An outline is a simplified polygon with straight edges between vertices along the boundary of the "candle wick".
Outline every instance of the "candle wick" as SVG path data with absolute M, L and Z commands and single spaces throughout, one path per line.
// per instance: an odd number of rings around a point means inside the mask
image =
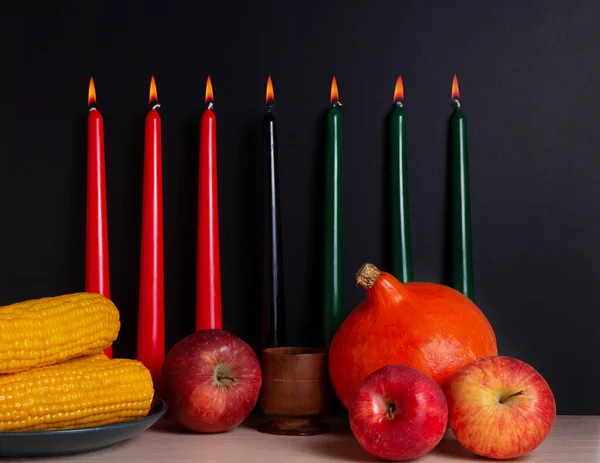
M 92 106 L 89 108 L 89 112 L 96 111 L 97 109 L 96 107 Z
M 403 107 L 403 103 L 402 100 L 399 100 L 394 103 L 397 105 L 397 106 L 402 108 Z
M 268 110 L 268 112 L 272 112 L 272 111 L 274 104 L 273 102 L 269 102 L 267 106 Z
M 341 107 L 342 105 L 342 104 L 339 100 L 335 100 L 332 104 L 332 106 L 337 107 Z
M 214 106 L 214 104 L 212 100 L 210 101 L 209 101 L 207 105 L 207 109 L 211 109 L 212 110 Z
M 460 101 L 456 98 L 453 100 L 456 105 L 457 108 L 461 108 L 461 106 Z
M 153 108 L 154 110 L 162 106 L 158 103 L 156 103 L 152 106 L 152 110 Z

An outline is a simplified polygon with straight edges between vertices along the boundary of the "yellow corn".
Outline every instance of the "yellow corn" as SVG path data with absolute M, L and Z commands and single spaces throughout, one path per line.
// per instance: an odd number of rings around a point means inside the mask
M 69 429 L 96 426 L 128 421 L 146 416 L 150 409 L 154 391 L 150 372 L 141 362 L 127 359 L 109 359 L 103 353 L 93 356 L 87 356 L 67 361 L 57 365 L 31 369 L 27 371 L 13 374 L 0 375 L 0 431 L 46 430 Z
M 0 374 L 25 371 L 31 368 L 50 365 L 80 356 L 100 353 L 114 342 L 118 335 L 120 327 L 119 311 L 110 300 L 98 294 L 84 292 L 25 301 L 0 308 Z

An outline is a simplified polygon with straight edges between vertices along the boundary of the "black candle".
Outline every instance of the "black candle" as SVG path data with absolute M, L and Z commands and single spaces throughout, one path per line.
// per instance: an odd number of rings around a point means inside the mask
M 262 147 L 261 151 L 262 191 L 262 237 L 263 241 L 262 264 L 262 314 L 263 348 L 282 346 L 286 344 L 285 333 L 284 293 L 281 222 L 280 217 L 279 182 L 276 120 L 273 112 L 274 100 L 274 93 L 270 75 L 267 82 L 266 103 L 268 108 L 262 124 Z

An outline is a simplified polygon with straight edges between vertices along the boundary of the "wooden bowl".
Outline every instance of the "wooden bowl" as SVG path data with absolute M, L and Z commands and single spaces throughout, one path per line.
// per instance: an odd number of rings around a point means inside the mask
M 319 434 L 327 431 L 327 427 L 319 418 L 327 411 L 329 403 L 329 381 L 327 361 L 327 350 L 319 348 L 293 347 L 266 348 L 262 353 L 262 368 L 263 382 L 259 401 L 261 409 L 268 419 L 257 428 L 261 432 L 280 435 L 291 435 L 302 436 Z

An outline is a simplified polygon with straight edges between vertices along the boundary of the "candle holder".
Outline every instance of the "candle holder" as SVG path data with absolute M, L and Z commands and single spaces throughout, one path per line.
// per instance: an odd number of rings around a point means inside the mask
M 262 355 L 262 365 L 263 381 L 261 393 L 259 400 L 260 406 L 267 419 L 259 425 L 258 431 L 269 434 L 295 436 L 306 436 L 320 434 L 328 431 L 328 426 L 320 419 L 328 409 L 330 392 L 327 363 L 327 351 L 323 348 L 291 347 L 276 347 L 263 350 Z

